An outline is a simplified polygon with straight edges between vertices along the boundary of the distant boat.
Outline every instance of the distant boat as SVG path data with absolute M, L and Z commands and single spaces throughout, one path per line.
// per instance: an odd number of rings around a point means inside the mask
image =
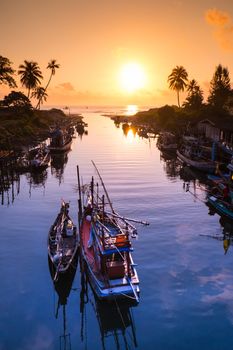
M 15 165 L 16 171 L 21 172 L 19 173 L 32 172 L 41 172 L 43 171 L 49 166 L 50 162 L 50 155 L 48 150 L 44 145 L 40 145 L 40 146 L 33 149 L 19 156 L 17 160 Z
M 67 272 L 72 265 L 78 250 L 78 239 L 76 227 L 73 222 L 69 215 L 69 204 L 62 201 L 61 209 L 49 231 L 48 238 L 48 254 L 55 271 L 54 281 L 58 278 L 60 274 Z
M 50 143 L 48 147 L 49 151 L 52 152 L 63 152 L 67 151 L 71 148 L 72 140 L 72 134 L 64 132 L 59 128 L 58 128 L 52 132 L 51 135 Z
M 50 161 L 50 155 L 48 150 L 45 151 L 41 150 L 42 151 L 38 151 L 34 158 L 30 160 L 29 165 L 29 169 L 32 171 L 41 171 L 45 170 L 48 166 Z
M 130 236 L 135 236 L 136 232 L 136 228 L 130 222 L 140 222 L 137 220 L 127 219 L 117 214 L 113 208 L 109 197 L 101 177 L 98 173 L 105 195 L 101 196 L 99 184 L 94 184 L 93 176 L 91 183 L 82 187 L 85 200 L 85 204 L 80 206 L 79 214 L 80 220 L 80 240 L 81 256 L 85 261 L 90 282 L 94 291 L 99 299 L 114 299 L 118 298 L 125 299 L 133 299 L 136 303 L 139 302 L 139 280 L 135 265 L 131 254 L 132 250 Z M 81 200 L 81 188 L 79 185 L 80 198 Z M 139 223 L 146 224 L 144 221 Z

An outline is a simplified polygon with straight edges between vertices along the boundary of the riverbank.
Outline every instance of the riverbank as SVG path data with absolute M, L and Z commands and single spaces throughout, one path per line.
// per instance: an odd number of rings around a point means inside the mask
M 82 120 L 82 115 L 76 114 L 66 115 L 63 111 L 58 109 L 42 110 L 34 110 L 16 113 L 10 109 L 0 109 L 0 150 L 15 150 L 20 149 L 25 146 L 34 145 L 45 140 L 49 137 L 50 128 L 57 125 L 63 128 L 74 125 L 79 121 Z

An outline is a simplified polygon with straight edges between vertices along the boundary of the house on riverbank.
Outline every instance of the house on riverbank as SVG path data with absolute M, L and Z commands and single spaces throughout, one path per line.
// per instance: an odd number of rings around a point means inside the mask
M 201 134 L 205 137 L 213 141 L 220 142 L 232 147 L 233 145 L 233 121 L 221 121 L 215 122 L 208 120 L 210 119 L 205 119 L 200 121 L 197 125 L 199 135 L 200 134 Z

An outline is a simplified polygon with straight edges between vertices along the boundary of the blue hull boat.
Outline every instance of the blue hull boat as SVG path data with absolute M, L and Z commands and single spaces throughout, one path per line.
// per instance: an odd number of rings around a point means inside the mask
M 208 204 L 213 208 L 214 208 L 217 213 L 221 216 L 223 216 L 231 220 L 233 220 L 233 206 L 230 204 L 215 196 L 211 195 L 207 197 L 207 204 Z

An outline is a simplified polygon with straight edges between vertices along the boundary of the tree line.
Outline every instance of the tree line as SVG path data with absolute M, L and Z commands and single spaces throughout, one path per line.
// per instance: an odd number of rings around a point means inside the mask
M 195 79 L 188 81 L 188 74 L 186 70 L 183 66 L 176 66 L 168 77 L 169 88 L 173 90 L 177 93 L 177 99 L 179 109 L 180 107 L 180 92 L 186 90 L 188 95 L 182 105 L 185 109 L 189 109 L 195 111 L 199 110 L 204 104 L 203 92 L 199 85 Z M 227 67 L 223 67 L 220 63 L 216 68 L 210 83 L 210 88 L 209 95 L 207 99 L 207 104 L 211 107 L 216 111 L 228 111 L 232 107 L 233 103 L 233 91 L 231 88 L 229 71 Z
M 60 66 L 55 59 L 51 59 L 48 63 L 47 67 L 50 71 L 50 75 L 46 85 L 42 86 L 41 82 L 43 79 L 43 75 L 39 66 L 37 62 L 32 61 L 24 60 L 24 63 L 19 65 L 17 73 L 19 75 L 22 86 L 27 89 L 27 96 L 20 91 L 12 91 L 0 102 L 2 106 L 23 106 L 32 107 L 30 98 L 34 98 L 37 100 L 36 109 L 40 109 L 41 105 L 46 101 L 48 96 L 47 91 L 49 85 L 53 76 L 54 76 L 56 71 Z M 16 72 L 16 70 L 12 68 L 12 62 L 6 57 L 0 56 L 0 84 L 4 84 L 9 86 L 11 88 L 17 88 L 17 84 L 14 77 Z

